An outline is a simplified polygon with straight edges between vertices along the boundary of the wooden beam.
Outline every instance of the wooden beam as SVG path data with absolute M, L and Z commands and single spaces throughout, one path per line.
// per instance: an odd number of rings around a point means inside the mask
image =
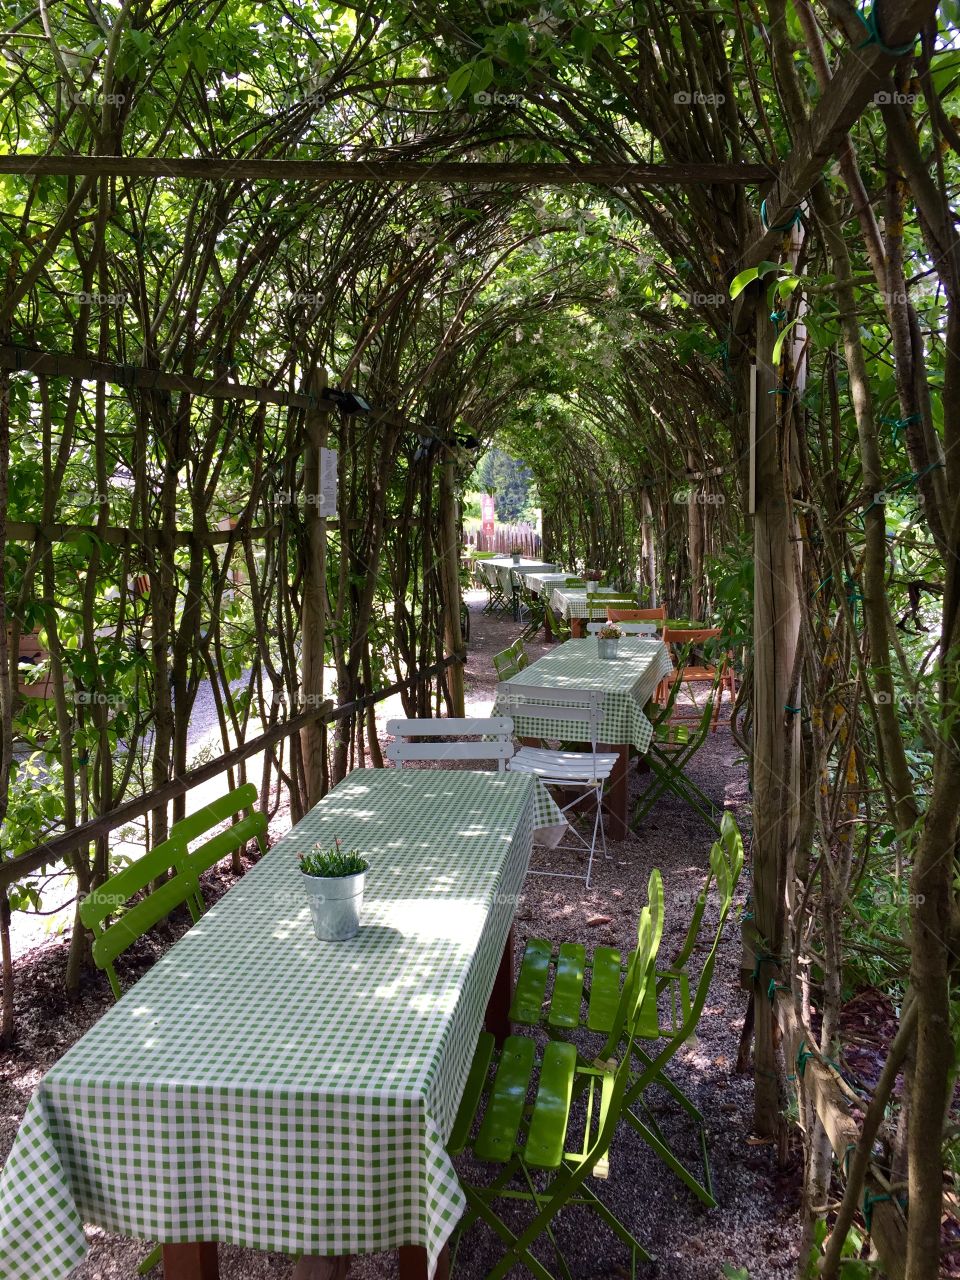
M 860 1126 L 851 1113 L 849 1105 L 831 1069 L 816 1056 L 806 1058 L 802 1071 L 803 1084 L 823 1125 L 835 1154 L 841 1173 L 845 1176 L 847 1154 L 859 1141 Z M 872 1206 L 871 1237 L 884 1273 L 891 1280 L 905 1280 L 907 1222 L 899 1204 L 888 1196 L 887 1188 L 871 1173 L 864 1188 L 871 1197 L 877 1197 Z M 796 1066 L 801 1045 L 807 1045 L 805 1033 L 797 1017 L 790 994 L 777 991 L 775 1009 L 783 1053 L 788 1072 L 800 1074 Z
M 767 165 L 756 163 L 707 164 L 703 163 L 542 163 L 380 160 L 340 160 L 326 161 L 211 157 L 207 158 L 9 154 L 0 156 L 0 173 L 28 176 L 120 176 L 138 178 L 177 178 L 210 181 L 266 180 L 372 183 L 457 184 L 566 186 L 587 183 L 603 186 L 641 186 L 656 187 L 710 184 L 753 184 L 769 182 L 772 175 Z
M 874 13 L 885 47 L 877 43 L 863 44 L 847 52 L 833 77 L 824 90 L 803 134 L 796 141 L 793 151 L 782 164 L 765 203 L 767 230 L 749 245 L 741 257 L 739 270 L 744 270 L 772 257 L 784 233 L 774 229 L 787 223 L 827 165 L 842 147 L 848 133 L 877 93 L 889 88 L 889 74 L 899 57 L 885 50 L 909 45 L 935 14 L 938 0 L 875 0 Z
M 7 541 L 34 543 L 40 536 L 50 543 L 64 543 L 80 536 L 90 535 L 107 544 L 120 546 L 133 545 L 152 547 L 157 544 L 157 531 L 153 529 L 139 529 L 128 527 L 109 527 L 101 529 L 94 525 L 83 525 L 64 523 L 43 524 L 36 522 L 7 521 L 5 536 Z M 176 545 L 187 546 L 199 541 L 206 545 L 226 545 L 232 536 L 230 532 L 178 530 L 176 534 Z M 260 540 L 279 531 L 280 525 L 253 528 L 245 535 L 248 540 Z M 235 534 L 238 545 L 245 537 L 241 531 Z
M 26 875 L 52 863 L 58 862 L 71 853 L 214 777 L 298 731 L 309 721 L 321 719 L 328 723 L 362 711 L 394 694 L 438 675 L 451 664 L 464 662 L 466 655 L 461 652 L 364 696 L 351 703 L 335 706 L 329 700 L 305 710 L 219 757 L 168 781 L 151 792 L 135 797 L 109 812 L 61 833 L 13 858 L 0 861 L 0 893 Z
M 207 379 L 156 370 L 137 365 L 120 365 L 98 361 L 86 356 L 42 352 L 20 346 L 4 345 L 0 347 L 0 368 L 40 375 L 51 378 L 67 377 L 143 390 L 163 390 L 188 393 L 206 398 L 240 400 L 298 408 L 310 408 L 314 403 L 309 396 L 232 382 L 223 376 L 216 379 Z M 337 409 L 333 402 L 324 400 L 316 405 L 327 412 Z

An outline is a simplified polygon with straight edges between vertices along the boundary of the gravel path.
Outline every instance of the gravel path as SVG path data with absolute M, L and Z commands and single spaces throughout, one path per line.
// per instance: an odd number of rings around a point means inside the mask
M 740 931 L 734 921 L 728 925 L 698 1035 L 674 1060 L 672 1074 L 706 1116 L 718 1208 L 706 1211 L 632 1132 L 621 1131 L 612 1155 L 610 1179 L 597 1190 L 619 1217 L 628 1223 L 658 1261 L 640 1268 L 640 1275 L 682 1280 L 721 1280 L 723 1264 L 744 1268 L 751 1280 L 789 1280 L 797 1263 L 799 1161 L 779 1172 L 770 1147 L 750 1142 L 752 1092 L 751 1077 L 737 1074 L 735 1064 L 746 1001 L 739 985 Z M 712 834 L 699 817 L 673 799 L 662 800 L 639 836 L 610 844 L 611 860 L 595 862 L 594 883 L 589 891 L 575 881 L 530 877 L 517 914 L 517 950 L 532 936 L 630 948 L 650 869 L 657 865 L 663 873 L 667 901 L 666 954 L 680 947 L 692 902 L 705 873 Z M 109 992 L 100 975 L 92 976 L 79 1002 L 69 1002 L 61 991 L 65 949 L 61 944 L 28 954 L 18 965 L 17 995 L 20 1036 L 17 1051 L 0 1059 L 0 1157 L 5 1158 L 30 1094 L 46 1069 L 110 1006 Z M 630 1275 L 627 1254 L 592 1215 L 572 1210 L 557 1235 L 576 1280 L 625 1280 Z M 511 619 L 492 619 L 480 611 L 481 594 L 471 594 L 472 638 L 465 675 L 469 712 L 485 715 L 495 695 L 492 655 L 513 641 L 519 628 Z M 733 810 L 745 830 L 749 821 L 746 773 L 728 733 L 721 729 L 702 750 L 691 773 L 700 787 Z M 90 1228 L 91 1253 L 75 1273 L 77 1280 L 129 1280 L 147 1247 Z M 291 1259 L 222 1247 L 222 1280 L 289 1280 L 293 1267 Z M 456 1272 L 466 1280 L 480 1280 L 497 1260 L 499 1244 L 483 1229 L 474 1229 L 463 1243 Z M 128 986 L 188 925 L 179 920 L 129 952 L 123 979 Z M 675 1149 L 696 1169 L 695 1134 L 658 1095 L 657 1118 Z M 395 1257 L 372 1255 L 356 1260 L 350 1274 L 360 1280 L 386 1280 L 396 1275 Z M 206 890 L 209 901 L 230 887 L 232 876 L 220 870 L 211 876 Z M 528 644 L 531 659 L 546 650 L 547 645 Z M 717 916 L 708 904 L 704 937 Z M 642 777 L 632 770 L 631 788 L 641 788 Z

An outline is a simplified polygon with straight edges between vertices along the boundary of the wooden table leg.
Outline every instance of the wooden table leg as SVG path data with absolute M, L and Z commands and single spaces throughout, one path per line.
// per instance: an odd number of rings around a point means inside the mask
M 401 1246 L 398 1251 L 399 1255 L 399 1280 L 427 1280 L 427 1251 L 421 1246 Z M 449 1247 L 445 1245 L 439 1258 L 434 1280 L 449 1280 L 450 1270 L 450 1260 Z
M 618 760 L 610 777 L 604 798 L 607 815 L 605 821 L 605 829 L 607 836 L 615 840 L 625 839 L 630 834 L 628 823 L 628 797 L 627 776 L 629 757 L 629 745 L 611 744 L 613 745 L 598 745 L 598 753 L 617 753 Z
M 513 996 L 514 978 L 514 931 L 511 923 L 504 951 L 485 1013 L 484 1025 L 486 1030 L 493 1034 L 498 1045 L 502 1044 L 511 1031 L 509 1011 Z
M 216 1243 L 181 1243 L 163 1245 L 163 1280 L 219 1280 L 218 1255 L 218 1247 Z
M 550 615 L 549 607 L 545 608 L 543 623 L 544 641 L 551 642 L 554 638 Z
M 570 617 L 571 634 L 572 638 L 584 638 L 586 635 L 586 619 L 578 617 Z

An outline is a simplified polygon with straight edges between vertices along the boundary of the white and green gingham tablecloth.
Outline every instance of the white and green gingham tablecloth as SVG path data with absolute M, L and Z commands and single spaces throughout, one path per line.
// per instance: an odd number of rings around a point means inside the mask
M 515 569 L 519 572 L 541 570 L 545 572 L 553 570 L 556 566 L 542 561 L 533 559 L 521 558 L 519 564 L 515 564 L 510 556 L 501 556 L 477 561 L 485 577 L 492 583 L 498 570 L 511 570 Z
M 339 1256 L 418 1243 L 427 1247 L 431 1271 L 465 1201 L 445 1148 L 528 864 L 535 825 L 563 821 L 544 787 L 529 775 L 465 770 L 372 769 L 355 771 L 306 816 L 49 1071 L 31 1101 L 0 1181 L 0 1275 L 6 1280 L 61 1280 L 87 1252 L 82 1223 L 149 1240 L 228 1242 L 259 1250 Z M 336 838 L 370 856 L 361 931 L 346 943 L 317 941 L 296 866 L 298 852 Z
M 550 599 L 551 608 L 565 619 L 590 617 L 589 606 L 593 605 L 596 609 L 602 606 L 602 597 L 607 595 L 624 596 L 625 593 L 610 587 L 599 587 L 595 592 L 588 594 L 584 588 L 554 589 Z
M 669 653 L 661 638 L 625 637 L 619 641 L 617 657 L 601 660 L 595 636 L 584 639 L 566 641 L 516 675 L 498 685 L 498 697 L 491 715 L 512 715 L 517 736 L 569 740 L 577 734 L 576 722 L 527 719 L 502 701 L 499 692 L 515 685 L 572 690 L 603 690 L 603 722 L 598 734 L 598 742 L 607 745 L 632 745 L 638 752 L 645 753 L 652 739 L 653 728 L 643 709 L 655 693 L 659 682 L 673 670 Z M 588 728 L 585 721 L 582 727 L 582 740 L 589 740 Z
M 572 578 L 577 576 L 575 572 L 550 572 L 535 570 L 523 574 L 528 587 L 535 594 L 548 594 L 558 586 L 562 586 L 568 577 Z

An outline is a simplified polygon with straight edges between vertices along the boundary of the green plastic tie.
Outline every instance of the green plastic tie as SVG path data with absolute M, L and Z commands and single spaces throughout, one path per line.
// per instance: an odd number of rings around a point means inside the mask
M 858 10 L 857 15 L 867 32 L 867 36 L 857 48 L 860 49 L 875 44 L 881 52 L 892 58 L 900 58 L 912 53 L 916 42 L 916 37 L 908 44 L 898 47 L 892 47 L 885 44 L 879 32 L 878 25 L 877 5 L 875 2 L 868 14 Z
M 765 199 L 761 201 L 760 212 L 760 218 L 762 226 L 765 232 L 783 233 L 787 232 L 800 222 L 801 214 L 799 208 L 796 208 L 790 220 L 783 224 L 775 226 L 769 225 L 767 220 L 766 203 Z
M 770 321 L 776 325 L 778 325 L 782 323 L 786 317 L 786 311 L 772 311 L 770 314 Z
M 888 416 L 882 416 L 880 419 L 881 424 L 891 426 L 895 436 L 911 426 L 922 422 L 922 415 L 918 412 L 903 418 L 896 418 Z
M 801 1043 L 796 1052 L 796 1074 L 803 1080 L 807 1064 L 812 1057 L 817 1057 L 817 1054 L 810 1048 L 809 1044 Z
M 868 1233 L 872 1231 L 872 1216 L 873 1206 L 877 1203 L 885 1201 L 892 1201 L 892 1196 L 888 1193 L 882 1193 L 873 1195 L 865 1189 L 864 1193 L 862 1210 Z
M 800 714 L 802 707 L 792 706 L 788 704 L 784 704 L 784 710 L 792 714 Z

